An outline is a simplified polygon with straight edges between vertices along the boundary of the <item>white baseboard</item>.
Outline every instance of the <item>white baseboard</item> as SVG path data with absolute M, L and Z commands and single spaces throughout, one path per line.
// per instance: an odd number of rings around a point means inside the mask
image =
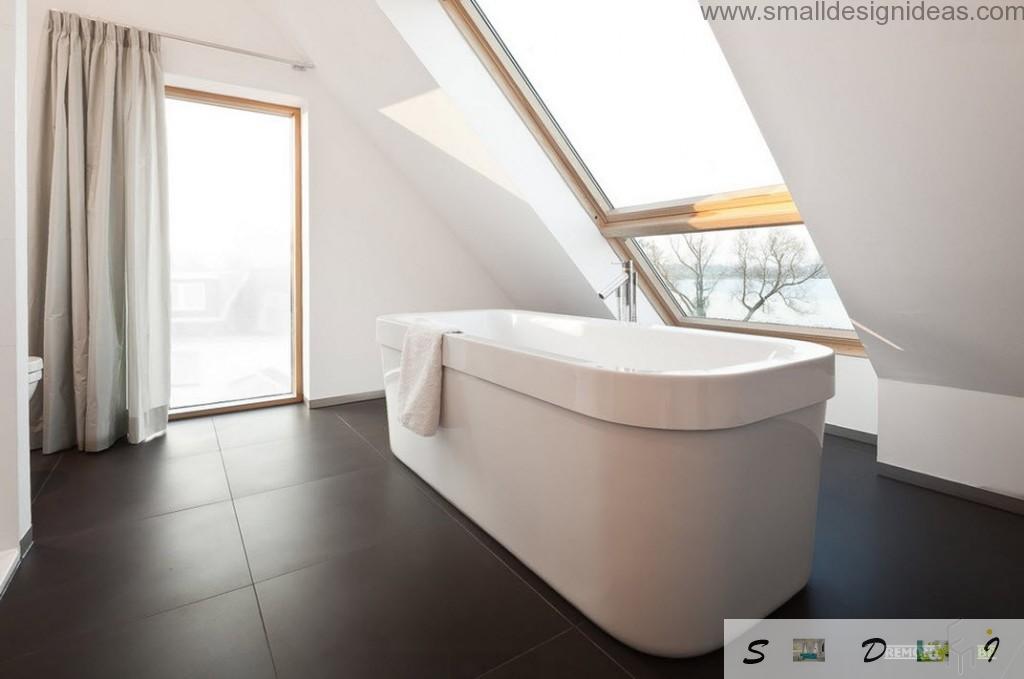
M 934 478 L 1024 501 L 1024 465 L 1020 456 L 1024 439 L 1024 397 L 967 390 L 950 387 L 879 379 L 879 431 L 878 462 Z
M 877 434 L 865 432 L 826 423 L 825 428 L 825 433 L 835 436 L 871 445 L 877 446 L 878 439 Z
M 383 389 L 374 391 L 314 399 L 308 399 L 308 407 L 312 409 L 329 407 L 333 406 L 365 401 L 381 399 L 385 395 Z

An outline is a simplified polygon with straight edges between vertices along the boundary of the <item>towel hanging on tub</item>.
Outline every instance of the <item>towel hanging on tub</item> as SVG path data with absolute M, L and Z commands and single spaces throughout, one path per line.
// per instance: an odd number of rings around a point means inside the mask
M 442 393 L 443 343 L 445 334 L 461 332 L 457 329 L 419 320 L 407 328 L 403 343 L 398 389 L 399 420 L 404 427 L 421 436 L 434 436 L 439 426 Z

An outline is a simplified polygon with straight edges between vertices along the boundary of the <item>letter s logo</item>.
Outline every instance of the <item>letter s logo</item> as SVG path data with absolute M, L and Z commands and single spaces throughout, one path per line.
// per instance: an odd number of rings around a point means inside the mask
M 757 664 L 763 662 L 765 659 L 765 655 L 756 647 L 765 647 L 769 644 L 769 640 L 763 639 L 751 642 L 748 646 L 748 651 L 753 654 L 755 654 L 760 657 L 752 658 L 744 658 L 742 662 L 749 665 Z

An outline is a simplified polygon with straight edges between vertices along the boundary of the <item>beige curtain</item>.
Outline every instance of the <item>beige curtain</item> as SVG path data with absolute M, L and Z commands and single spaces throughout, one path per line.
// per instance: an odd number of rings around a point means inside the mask
M 54 11 L 49 14 L 49 79 L 41 148 L 44 155 L 37 198 L 41 207 L 32 234 L 33 265 L 43 268 L 31 277 L 42 282 L 43 294 L 30 296 L 33 351 L 41 350 L 44 363 L 42 398 L 42 444 L 45 454 L 74 446 L 87 451 L 103 450 L 125 435 L 134 443 L 160 435 L 166 430 L 169 396 L 169 266 L 164 88 L 159 37 L 144 32 Z

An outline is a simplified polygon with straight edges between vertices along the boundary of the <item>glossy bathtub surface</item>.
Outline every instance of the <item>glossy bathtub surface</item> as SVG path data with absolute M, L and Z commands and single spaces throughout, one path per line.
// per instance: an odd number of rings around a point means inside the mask
M 823 402 L 834 394 L 834 354 L 829 348 L 807 342 L 692 329 L 624 324 L 613 321 L 509 310 L 483 310 L 383 316 L 377 322 L 378 343 L 400 350 L 407 325 L 422 320 L 459 328 L 462 333 L 445 338 L 445 366 L 590 417 L 616 423 L 660 429 L 707 430 L 742 426 Z
M 377 330 L 390 420 L 390 442 L 393 453 L 606 632 L 640 651 L 674 657 L 701 655 L 722 646 L 724 618 L 763 619 L 805 585 L 811 572 L 826 400 L 833 394 L 833 352 L 813 344 L 685 329 L 626 325 L 615 322 L 514 311 L 477 311 L 378 318 Z M 446 338 L 440 426 L 435 437 L 420 437 L 400 425 L 396 403 L 404 332 L 418 317 L 463 330 Z

